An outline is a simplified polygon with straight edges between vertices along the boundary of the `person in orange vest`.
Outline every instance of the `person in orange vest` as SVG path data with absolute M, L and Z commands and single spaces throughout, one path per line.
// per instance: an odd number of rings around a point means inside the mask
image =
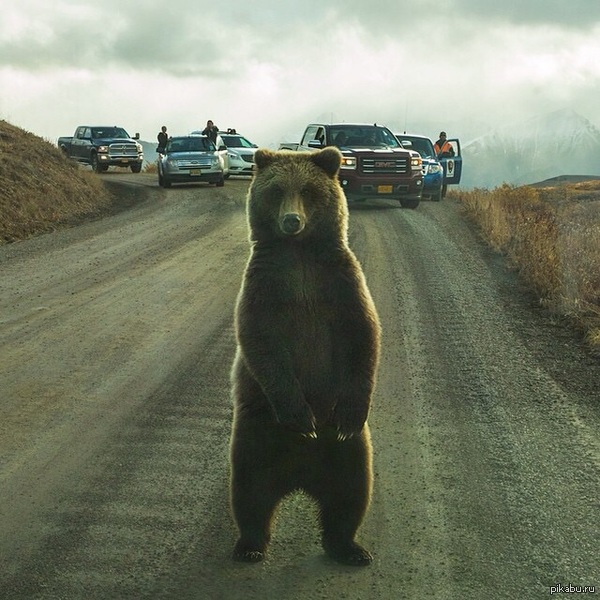
M 435 142 L 434 146 L 434 150 L 438 158 L 444 158 L 453 157 L 455 154 L 454 150 L 451 144 L 447 141 L 446 137 L 446 132 L 441 131 L 439 135 L 439 139 Z

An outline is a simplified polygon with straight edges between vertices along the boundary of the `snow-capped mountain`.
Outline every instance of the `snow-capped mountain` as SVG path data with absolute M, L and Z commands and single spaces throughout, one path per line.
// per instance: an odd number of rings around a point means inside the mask
M 513 124 L 478 138 L 464 145 L 462 149 L 463 161 L 463 173 L 460 186 L 465 188 L 480 187 L 491 188 L 506 183 L 517 185 L 533 183 L 553 177 L 564 175 L 600 175 L 600 130 L 589 121 L 570 109 L 566 109 L 535 117 L 526 121 Z

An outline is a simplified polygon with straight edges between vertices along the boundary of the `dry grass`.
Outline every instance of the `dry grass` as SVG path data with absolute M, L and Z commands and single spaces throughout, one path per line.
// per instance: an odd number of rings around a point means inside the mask
M 590 343 L 600 349 L 600 181 L 590 181 L 544 188 L 503 186 L 490 191 L 478 189 L 460 194 L 459 198 L 469 215 L 480 227 L 484 236 L 493 248 L 509 257 L 544 305 L 556 313 L 569 317 L 582 327 Z
M 77 164 L 65 158 L 60 150 L 47 141 L 8 123 L 0 119 L 0 244 L 24 239 L 39 233 L 54 230 L 60 225 L 67 224 L 84 216 L 99 214 L 111 204 L 111 196 L 97 175 L 79 168 Z

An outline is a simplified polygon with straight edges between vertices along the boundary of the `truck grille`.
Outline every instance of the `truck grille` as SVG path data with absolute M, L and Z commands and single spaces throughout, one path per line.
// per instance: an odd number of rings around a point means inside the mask
M 137 148 L 135 144 L 115 143 L 109 146 L 109 155 L 112 157 L 137 157 L 138 153 Z
M 402 158 L 392 157 L 388 158 L 376 157 L 363 157 L 360 164 L 362 173 L 367 174 L 404 174 L 408 173 L 408 162 L 406 158 Z

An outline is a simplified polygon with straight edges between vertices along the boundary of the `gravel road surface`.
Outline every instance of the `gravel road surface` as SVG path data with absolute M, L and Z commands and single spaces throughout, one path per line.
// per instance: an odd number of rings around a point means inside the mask
M 383 326 L 382 362 L 370 422 L 374 447 L 375 485 L 371 508 L 358 537 L 375 555 L 371 567 L 344 567 L 325 558 L 320 545 L 315 508 L 306 496 L 292 496 L 281 505 L 268 560 L 258 565 L 237 564 L 229 558 L 236 535 L 228 504 L 228 446 L 231 416 L 228 375 L 234 351 L 233 309 L 248 251 L 243 201 L 249 181 L 230 178 L 222 189 L 203 185 L 158 189 L 153 175 L 107 174 L 105 178 L 129 207 L 111 216 L 0 249 L 0 598 L 10 600 L 67 600 L 410 599 L 533 599 L 549 597 L 553 585 L 594 586 L 600 591 L 600 364 L 562 323 L 549 319 L 465 221 L 456 202 L 424 203 L 416 210 L 404 210 L 391 203 L 365 204 L 351 209 L 351 244 L 363 265 Z

